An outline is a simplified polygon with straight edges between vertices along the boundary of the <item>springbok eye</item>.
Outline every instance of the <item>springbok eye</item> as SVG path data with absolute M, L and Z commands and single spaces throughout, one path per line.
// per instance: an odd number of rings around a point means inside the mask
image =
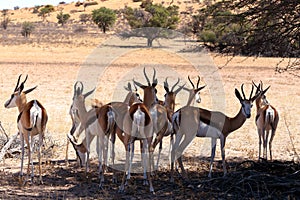
M 251 105 L 251 109 L 253 106 L 254 105 Z

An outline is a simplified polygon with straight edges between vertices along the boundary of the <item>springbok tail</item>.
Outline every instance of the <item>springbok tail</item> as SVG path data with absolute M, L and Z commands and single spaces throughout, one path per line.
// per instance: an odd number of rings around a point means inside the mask
M 135 134 L 143 134 L 143 130 L 145 122 L 145 115 L 140 108 L 140 106 L 138 106 L 138 108 L 135 112 L 133 116 L 132 130 L 132 134 L 134 134 L 133 136 L 138 136 L 136 135 Z M 143 138 L 143 135 L 142 136 Z
M 37 127 L 38 119 L 40 118 L 41 120 L 42 116 L 42 111 L 40 107 L 38 105 L 37 101 L 35 100 L 34 99 L 33 104 L 30 110 L 30 117 L 31 127 L 27 128 L 26 129 L 26 130 L 31 131 L 32 129 Z
M 275 111 L 270 107 L 272 106 L 268 106 L 267 110 L 266 111 L 266 123 L 270 124 L 273 130 L 275 127 L 274 128 Z
M 108 132 L 110 132 L 114 130 L 115 120 L 115 114 L 111 108 L 110 107 L 107 113 L 108 122 L 107 131 Z

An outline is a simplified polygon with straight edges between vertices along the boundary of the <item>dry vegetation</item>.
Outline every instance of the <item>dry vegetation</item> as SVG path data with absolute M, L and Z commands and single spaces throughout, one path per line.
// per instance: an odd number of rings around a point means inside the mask
M 234 94 L 234 88 L 239 87 L 243 83 L 250 85 L 252 80 L 257 81 L 261 80 L 271 87 L 267 94 L 269 101 L 279 110 L 280 120 L 276 135 L 273 142 L 273 162 L 257 162 L 258 150 L 258 137 L 254 120 L 256 111 L 254 107 L 252 116 L 243 126 L 228 137 L 226 144 L 226 152 L 229 174 L 227 178 L 222 178 L 222 170 L 218 146 L 212 180 L 207 178 L 210 152 L 210 141 L 206 139 L 196 139 L 189 147 L 184 155 L 184 163 L 188 171 L 190 183 L 185 183 L 177 173 L 174 184 L 169 184 L 169 165 L 163 164 L 154 179 L 155 196 L 148 193 L 148 187 L 142 186 L 142 179 L 140 175 L 133 176 L 125 195 L 117 193 L 119 184 L 111 184 L 111 174 L 107 172 L 104 190 L 98 190 L 97 166 L 95 160 L 88 180 L 84 176 L 84 170 L 77 168 L 74 151 L 70 150 L 71 163 L 68 167 L 64 162 L 66 135 L 71 127 L 71 121 L 68 113 L 73 91 L 73 85 L 77 78 L 82 64 L 98 45 L 107 40 L 109 36 L 101 34 L 96 26 L 73 23 L 63 28 L 57 26 L 50 17 L 48 23 L 36 22 L 36 29 L 31 38 L 26 39 L 20 36 L 20 24 L 21 20 L 39 21 L 36 15 L 31 14 L 30 9 L 21 9 L 12 15 L 14 25 L 10 25 L 6 31 L 1 30 L 0 35 L 1 44 L 0 48 L 1 54 L 0 66 L 1 74 L 0 85 L 1 91 L 0 102 L 4 103 L 9 97 L 13 90 L 16 79 L 20 73 L 29 75 L 27 87 L 38 85 L 38 89 L 28 95 L 28 99 L 37 98 L 42 102 L 48 111 L 49 117 L 47 132 L 48 142 L 43 165 L 44 171 L 43 175 L 44 185 L 28 185 L 24 187 L 19 187 L 18 176 L 20 159 L 18 153 L 0 163 L 0 199 L 26 199 L 31 198 L 54 199 L 69 199 L 73 198 L 100 199 L 159 199 L 163 198 L 180 199 L 204 199 L 223 198 L 238 199 L 245 198 L 249 199 L 256 198 L 296 199 L 300 195 L 299 186 L 299 169 L 297 153 L 300 149 L 300 136 L 298 132 L 300 125 L 300 101 L 299 78 L 287 73 L 275 74 L 275 67 L 281 58 L 253 58 L 235 57 L 224 67 L 229 58 L 215 55 L 210 55 L 218 70 L 215 72 L 220 74 L 225 94 L 226 105 L 224 112 L 230 116 L 236 114 L 240 106 Z M 188 75 L 196 76 L 195 71 L 185 59 L 173 53 L 160 48 L 148 49 L 138 47 L 146 43 L 143 41 L 131 44 L 128 52 L 115 60 L 106 70 L 97 86 L 97 91 L 95 96 L 106 103 L 112 100 L 122 101 L 125 92 L 121 86 L 112 92 L 120 84 L 119 80 L 126 81 L 139 74 L 140 70 L 132 71 L 141 64 L 156 65 L 160 85 L 169 74 L 163 66 L 167 66 L 178 73 L 185 79 Z M 17 129 L 16 123 L 17 109 L 6 110 L 3 106 L 0 110 L 0 120 L 9 137 L 16 133 Z M 215 89 L 213 85 L 214 76 L 205 73 L 204 68 L 201 75 L 208 86 L 202 94 L 202 106 L 209 109 L 213 109 L 211 91 Z M 103 1 L 103 6 L 109 6 L 117 8 L 124 5 L 115 0 Z M 65 11 L 81 9 L 71 5 L 61 5 Z M 186 100 L 186 95 L 183 91 L 179 96 L 180 107 Z M 158 94 L 161 99 L 164 93 L 163 87 L 159 85 Z M 117 46 L 111 46 L 111 52 L 118 51 L 123 44 Z M 172 76 L 168 79 L 175 82 L 178 77 Z M 79 27 L 87 31 L 78 32 Z M 72 14 L 74 21 L 79 17 Z M 181 2 L 182 9 L 187 5 Z M 124 156 L 120 150 L 119 157 Z M 93 7 L 86 7 L 87 11 Z M 123 41 L 127 44 L 132 41 Z M 115 97 L 116 90 L 119 95 Z

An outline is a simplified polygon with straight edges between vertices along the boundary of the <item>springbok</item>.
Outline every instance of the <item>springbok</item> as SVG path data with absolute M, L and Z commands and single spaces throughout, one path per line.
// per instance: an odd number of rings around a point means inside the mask
M 144 85 L 138 82 L 134 81 L 135 84 L 144 90 L 143 103 L 137 103 L 130 106 L 129 111 L 125 116 L 123 124 L 124 138 L 123 142 L 125 146 L 126 152 L 126 157 L 125 170 L 123 176 L 121 185 L 118 192 L 123 192 L 127 183 L 130 178 L 130 173 L 132 165 L 134 154 L 134 140 L 142 140 L 142 161 L 144 172 L 144 185 L 147 184 L 147 178 L 149 183 L 150 188 L 150 192 L 154 192 L 150 173 L 151 171 L 150 156 L 153 151 L 151 147 L 153 136 L 153 124 L 151 115 L 149 111 L 151 107 L 157 103 L 156 91 L 157 79 L 155 78 L 156 72 L 154 68 L 153 80 L 151 84 L 147 76 L 144 67 L 144 73 L 146 80 L 147 78 L 148 86 Z
M 123 119 L 125 115 L 128 111 L 128 106 L 129 106 L 137 102 L 141 102 L 139 95 L 137 92 L 136 86 L 134 91 L 130 83 L 128 83 L 127 87 L 123 87 L 128 91 L 128 93 L 124 101 L 125 102 L 112 102 L 104 106 L 110 106 L 114 113 L 114 118 L 116 126 L 113 127 L 117 130 L 115 130 L 110 132 L 110 139 L 112 144 L 111 149 L 111 154 L 112 166 L 114 166 L 115 154 L 114 148 L 116 136 L 116 132 L 121 141 L 123 142 L 124 138 L 122 129 L 121 129 L 117 127 L 122 127 L 123 121 Z M 77 154 L 81 161 L 81 163 L 86 163 L 86 159 L 88 150 L 87 151 L 87 146 L 89 146 L 95 135 L 91 135 L 89 139 L 89 143 L 87 143 L 87 139 L 85 136 L 83 139 L 80 143 L 77 140 L 72 134 L 68 134 L 68 136 Z M 97 116 L 98 119 L 102 118 L 102 119 L 106 117 L 104 112 L 102 112 L 103 116 L 101 116 L 101 113 L 98 113 Z M 102 105 L 96 104 L 93 106 L 96 110 L 101 109 Z M 114 170 L 113 177 L 113 182 L 116 182 L 116 178 Z M 83 131 L 82 129 L 78 129 L 78 132 Z M 103 124 L 105 121 L 102 121 Z
M 253 89 L 253 84 L 249 98 L 247 99 L 244 92 L 242 83 L 241 88 L 243 98 L 239 91 L 235 88 L 235 94 L 239 101 L 240 101 L 241 107 L 237 115 L 233 117 L 229 117 L 224 114 L 220 112 L 215 111 L 211 111 L 196 107 L 188 106 L 182 108 L 177 111 L 176 112 L 177 117 L 173 118 L 172 124 L 176 133 L 176 140 L 171 152 L 171 182 L 175 181 L 173 177 L 174 167 L 174 161 L 178 159 L 179 164 L 182 170 L 183 175 L 186 179 L 186 173 L 183 166 L 182 162 L 181 155 L 187 146 L 195 137 L 211 137 L 211 155 L 210 168 L 209 172 L 208 177 L 211 177 L 212 169 L 212 165 L 214 160 L 216 147 L 216 139 L 220 138 L 220 144 L 224 175 L 225 176 L 227 172 L 225 161 L 225 144 L 227 136 L 232 132 L 236 130 L 242 126 L 246 120 L 246 119 L 251 117 L 251 109 L 253 102 L 259 95 L 259 93 L 252 97 Z M 183 136 L 185 136 L 182 142 L 181 141 Z
M 159 150 L 157 159 L 156 168 L 158 168 L 160 157 L 162 149 L 163 141 L 163 137 L 169 136 L 172 132 L 172 127 L 171 123 L 173 114 L 175 109 L 175 103 L 176 95 L 184 88 L 185 84 L 179 87 L 174 91 L 175 87 L 179 84 L 180 80 L 179 77 L 176 83 L 172 86 L 171 90 L 170 90 L 167 78 L 166 78 L 164 82 L 164 87 L 166 94 L 165 92 L 164 98 L 165 98 L 162 105 L 166 108 L 168 122 L 167 124 L 168 126 L 166 130 L 162 127 L 157 127 L 159 126 L 156 127 L 161 129 L 158 131 L 157 137 L 154 140 L 152 146 L 154 150 L 156 146 L 159 142 Z M 164 115 L 161 115 L 161 118 L 156 121 L 160 121 L 164 120 Z M 164 133 L 160 133 L 160 130 L 164 131 Z M 165 112 L 165 111 L 161 109 L 161 110 Z
M 34 144 L 33 137 L 37 135 L 39 136 L 38 154 L 39 174 L 39 181 L 42 185 L 43 181 L 42 180 L 41 155 L 41 147 L 43 143 L 44 134 L 48 118 L 46 110 L 38 100 L 32 100 L 27 103 L 26 95 L 34 90 L 37 86 L 34 87 L 23 92 L 25 82 L 29 76 L 27 74 L 24 81 L 19 85 L 21 76 L 20 74 L 14 91 L 9 99 L 4 104 L 5 108 L 9 108 L 18 107 L 19 113 L 17 120 L 19 133 L 20 133 L 21 146 L 22 150 L 21 164 L 20 177 L 20 182 L 23 181 L 23 173 L 24 151 L 25 150 L 24 143 L 24 139 L 26 143 L 28 150 L 28 160 L 27 177 L 23 184 L 27 182 L 30 169 L 30 163 L 31 165 L 31 180 L 33 183 L 34 173 L 34 169 L 32 156 L 31 154 L 33 150 Z
M 73 135 L 76 131 L 76 135 L 72 138 L 72 140 L 77 141 L 77 139 L 84 129 L 84 126 L 80 126 L 81 122 L 77 109 L 74 109 L 73 105 L 72 103 L 69 110 L 69 114 L 71 118 L 72 122 L 72 126 L 70 130 L 70 135 Z M 74 85 L 74 91 L 73 95 L 72 100 L 74 99 L 76 95 L 83 92 L 83 85 L 81 81 L 77 81 Z M 94 112 L 94 110 L 95 108 L 103 106 L 103 103 L 97 99 L 92 99 L 91 105 L 92 109 L 87 112 Z M 74 143 L 72 143 L 73 146 L 76 152 L 77 159 L 79 162 L 79 166 L 82 167 L 83 165 L 82 158 L 86 157 L 85 156 L 81 154 L 82 155 L 78 154 L 74 145 Z M 70 142 L 70 138 L 67 137 L 66 154 L 65 159 L 65 161 L 68 165 L 68 147 Z M 85 118 L 83 117 L 80 118 L 83 119 L 83 123 L 85 123 Z M 86 152 L 87 151 L 83 149 L 85 148 L 80 148 L 81 150 Z M 80 130 L 78 131 L 75 130 L 78 128 L 80 127 Z M 77 84 L 80 84 L 78 87 Z
M 183 89 L 189 93 L 188 100 L 186 104 L 186 106 L 191 106 L 192 102 L 201 103 L 201 98 L 200 91 L 206 87 L 206 85 L 200 86 L 199 87 L 200 81 L 201 79 L 199 75 L 197 76 L 198 78 L 197 83 L 195 88 L 195 84 L 192 81 L 189 75 L 188 78 L 188 79 L 192 86 L 192 88 L 190 89 L 186 87 L 183 87 Z M 170 147 L 171 149 L 174 141 L 174 134 L 177 132 L 173 130 L 176 129 L 176 127 L 173 127 L 173 126 L 177 124 L 174 124 L 172 122 L 172 130 L 173 129 L 171 133 L 170 142 Z M 171 122 L 175 120 L 179 120 L 179 112 L 175 112 L 175 114 L 173 109 L 172 119 L 171 117 Z M 168 104 L 167 102 L 166 104 Z M 177 128 L 178 129 L 178 126 Z
M 279 115 L 277 111 L 268 101 L 265 95 L 265 94 L 270 87 L 270 86 L 263 90 L 263 84 L 261 81 L 260 85 L 256 85 L 253 81 L 253 85 L 257 88 L 256 93 L 256 94 L 260 94 L 256 100 L 257 115 L 256 116 L 255 121 L 257 128 L 259 139 L 259 160 L 261 157 L 261 145 L 263 140 L 263 158 L 267 160 L 267 146 L 269 135 L 269 131 L 271 131 L 271 136 L 269 142 L 270 161 L 271 159 L 272 161 L 272 142 L 275 135 L 275 134 L 279 120 Z
M 95 88 L 85 94 L 82 94 L 82 90 L 76 92 L 72 105 L 74 110 L 77 110 L 78 114 L 81 124 L 79 129 L 75 129 L 80 132 L 73 135 L 79 135 L 81 131 L 85 130 L 85 141 L 86 147 L 83 143 L 79 144 L 77 142 L 72 135 L 68 134 L 68 136 L 75 149 L 77 149 L 76 153 L 86 165 L 86 175 L 89 170 L 89 165 L 90 145 L 92 140 L 96 135 L 96 150 L 98 155 L 99 169 L 99 177 L 100 181 L 99 186 L 101 188 L 104 181 L 104 177 L 103 173 L 107 164 L 107 158 L 108 140 L 109 136 L 113 133 L 115 124 L 114 113 L 110 105 L 104 105 L 99 108 L 95 108 L 87 112 L 85 105 L 85 98 L 94 92 Z M 81 153 L 84 149 L 86 152 Z M 78 154 L 79 152 L 82 154 Z

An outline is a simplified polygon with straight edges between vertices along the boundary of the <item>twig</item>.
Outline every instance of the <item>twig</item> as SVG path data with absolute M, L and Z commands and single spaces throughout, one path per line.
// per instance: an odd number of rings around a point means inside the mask
M 0 128 L 2 132 L 6 137 L 6 141 L 5 144 L 8 140 L 8 136 L 6 132 L 1 123 L 1 120 L 0 123 Z
M 5 155 L 7 151 L 10 147 L 15 139 L 16 139 L 19 134 L 19 132 L 16 133 L 16 134 L 12 136 L 4 146 L 1 151 L 0 154 L 0 163 L 3 159 L 3 158 Z
M 284 117 L 285 125 L 287 129 L 289 136 L 292 146 L 294 153 L 297 157 L 298 159 L 298 163 L 300 160 L 300 158 L 295 148 L 294 143 L 291 137 L 291 133 L 288 126 L 285 116 Z

